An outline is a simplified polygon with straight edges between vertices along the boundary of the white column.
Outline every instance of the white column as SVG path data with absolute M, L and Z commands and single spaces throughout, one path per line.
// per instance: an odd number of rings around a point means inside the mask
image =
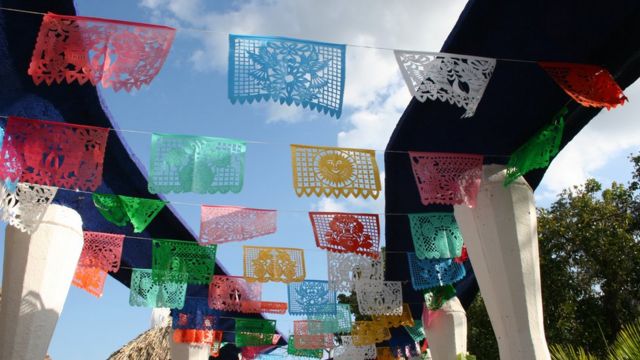
M 461 230 L 498 343 L 501 359 L 538 360 L 549 360 L 550 356 L 544 334 L 538 248 L 536 210 L 532 190 L 522 177 L 507 187 L 502 186 L 505 174 L 503 165 L 488 165 L 483 167 L 483 177 L 476 208 L 471 209 L 464 206 L 455 206 L 454 210 L 456 219 Z
M 170 334 L 170 340 L 169 338 L 171 359 L 174 360 L 208 360 L 210 355 L 210 345 L 200 344 L 176 343 L 173 339 L 173 329 Z
M 423 322 L 424 329 L 429 346 L 431 356 L 433 360 L 456 360 L 458 354 L 467 352 L 467 325 L 466 314 L 458 298 L 454 297 L 444 303 L 442 307 L 433 313 L 428 324 Z
M 36 231 L 30 235 L 11 226 L 7 226 L 5 239 L 4 270 L 2 285 L 3 297 L 0 309 L 0 358 L 4 360 L 21 360 L 44 359 L 58 319 L 62 311 L 83 245 L 82 221 L 80 216 L 75 210 L 58 205 L 50 205 L 43 216 L 42 222 Z
M 171 322 L 170 308 L 153 308 L 151 315 L 150 328 L 156 328 L 170 326 Z

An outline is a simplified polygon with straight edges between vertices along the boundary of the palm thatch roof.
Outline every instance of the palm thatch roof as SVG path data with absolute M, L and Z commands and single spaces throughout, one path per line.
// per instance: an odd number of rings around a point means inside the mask
M 153 328 L 143 333 L 114 353 L 109 356 L 108 360 L 129 360 L 133 359 L 140 360 L 170 360 L 170 351 L 169 338 L 171 330 L 171 326 L 154 328 Z

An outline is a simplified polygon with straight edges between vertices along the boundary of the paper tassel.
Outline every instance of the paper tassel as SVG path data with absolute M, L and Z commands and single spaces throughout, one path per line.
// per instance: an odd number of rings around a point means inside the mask
M 277 214 L 275 210 L 271 210 L 255 209 L 231 206 L 211 206 L 203 205 L 201 208 L 201 221 L 199 242 L 202 244 L 219 244 L 234 241 L 240 241 L 275 233 L 277 226 Z
M 106 280 L 107 272 L 101 268 L 84 266 L 77 266 L 72 283 L 76 287 L 84 290 L 96 297 L 100 298 L 103 294 L 104 285 Z
M 116 272 L 119 270 L 124 238 L 126 236 L 119 234 L 113 234 L 97 232 L 84 231 L 84 244 L 78 265 L 86 267 L 96 267 L 106 271 Z
M 249 283 L 241 277 L 232 276 L 214 275 L 209 287 L 208 299 L 210 308 L 227 311 L 242 311 L 244 303 L 251 301 L 259 301 L 261 297 L 262 286 L 261 283 Z
M 320 326 L 319 322 L 311 320 L 294 320 L 294 344 L 297 349 L 329 349 L 335 347 L 334 336 L 332 333 L 327 333 L 323 334 L 316 331 L 310 331 L 311 328 Z
M 332 212 L 310 212 L 309 215 L 312 225 L 317 247 L 335 252 L 344 253 L 354 253 L 364 255 L 377 259 L 379 255 L 380 229 L 378 214 L 356 214 Z
M 152 280 L 152 271 L 149 269 L 132 269 L 130 288 L 130 294 L 129 303 L 131 306 L 152 307 L 165 307 L 177 309 L 182 309 L 185 301 L 188 274 L 182 274 L 180 281 L 174 282 L 167 282 L 157 283 Z
M 244 318 L 246 319 L 236 318 L 235 321 L 236 324 L 235 329 L 235 345 L 240 347 L 245 346 L 250 346 L 271 345 L 275 331 L 276 321 L 274 320 L 252 319 Z
M 243 246 L 244 260 L 244 278 L 250 281 L 266 282 L 271 281 L 289 283 L 302 281 L 305 277 L 304 251 L 302 249 L 267 247 Z
M 213 275 L 217 248 L 216 245 L 201 246 L 194 242 L 160 239 L 153 239 L 152 256 L 152 266 L 153 280 L 159 282 L 178 281 L 184 272 L 188 274 L 188 283 L 193 284 L 208 285 Z
M 415 290 L 421 290 L 451 284 L 461 280 L 466 274 L 464 266 L 450 259 L 418 259 L 415 253 L 408 253 L 409 266 L 412 284 Z
M 523 176 L 530 171 L 535 169 L 548 167 L 551 161 L 559 152 L 564 129 L 564 117 L 568 109 L 563 108 L 556 116 L 552 124 L 545 127 L 514 152 L 511 156 L 507 165 L 507 170 L 504 185 L 507 186 L 521 176 Z
M 379 258 L 375 260 L 371 258 L 350 253 L 343 254 L 339 253 L 327 252 L 328 268 L 332 270 L 328 272 L 328 278 L 329 288 L 336 291 L 345 292 L 350 292 L 355 290 L 355 282 L 361 280 L 382 281 L 384 276 L 384 270 L 382 264 L 382 260 Z
M 362 315 L 401 315 L 403 310 L 402 303 L 402 289 L 401 282 L 397 281 L 370 281 L 360 280 L 356 282 L 356 288 L 358 307 Z
M 185 302 L 182 309 L 172 309 L 172 325 L 173 329 L 187 329 L 212 330 L 216 327 L 218 314 L 218 311 L 208 307 L 208 298 L 189 297 Z
M 129 91 L 133 88 L 139 89 L 143 84 L 149 84 L 159 72 L 169 51 L 175 35 L 175 29 L 169 27 L 96 18 L 75 16 L 59 15 L 49 13 L 44 16 L 37 39 L 30 66 L 28 71 L 36 85 L 44 81 L 49 85 L 65 81 L 69 83 L 76 81 L 81 85 L 88 81 L 95 86 L 99 82 L 105 87 L 112 87 L 116 91 L 123 89 Z
M 421 214 L 408 214 L 416 256 L 420 259 L 426 259 L 454 258 L 461 255 L 463 240 L 455 218 L 452 213 L 425 213 Z
M 238 101 L 242 104 L 269 100 L 283 104 L 307 107 L 339 118 L 341 114 L 344 90 L 345 56 L 346 46 L 342 45 L 287 38 L 235 35 L 229 34 L 229 60 L 228 95 L 232 103 Z
M 96 127 L 22 118 L 10 116 L 7 122 L 2 146 L 1 155 L 4 161 L 0 163 L 0 178 L 36 184 L 63 187 L 69 189 L 81 189 L 91 191 L 95 190 L 102 182 L 102 172 L 104 155 L 109 129 Z
M 295 339 L 295 335 L 291 335 L 288 340 L 287 353 L 294 356 L 298 357 L 311 358 L 315 358 L 319 359 L 323 357 L 323 353 L 324 353 L 323 349 L 297 349 L 295 345 L 296 343 Z
M 373 321 L 355 321 L 352 328 L 352 341 L 353 345 L 358 346 L 374 345 L 376 343 L 391 339 L 391 335 L 389 329 L 384 327 L 381 327 Z
M 473 116 L 496 66 L 496 59 L 479 57 L 436 53 L 404 51 L 395 50 L 394 53 L 402 74 L 411 93 L 417 100 L 424 102 L 428 99 L 449 102 L 467 110 L 462 117 L 469 117 Z
M 153 134 L 152 139 L 149 183 L 148 188 L 151 193 L 187 192 L 204 193 L 225 193 L 232 192 L 237 193 L 241 191 L 243 184 L 246 146 L 244 142 L 230 139 L 183 135 L 169 135 Z
M 445 302 L 452 298 L 456 296 L 456 290 L 454 286 L 448 283 L 447 285 L 431 288 L 425 291 L 424 294 L 425 305 L 428 310 L 434 311 L 439 309 L 443 306 Z
M 342 344 L 334 350 L 334 360 L 343 360 L 366 359 L 374 359 L 377 357 L 375 345 L 356 346 L 353 344 L 353 340 L 352 336 L 340 336 Z
M 309 315 L 307 319 L 319 321 L 318 325 L 319 333 L 350 333 L 352 325 L 351 308 L 349 304 L 337 304 L 335 315 L 327 314 L 319 314 Z M 312 335 L 316 328 L 316 326 L 309 330 Z
M 436 204 L 447 204 L 451 205 L 464 204 L 470 207 L 474 207 L 481 182 L 483 155 L 446 153 L 413 152 L 409 152 L 410 160 L 423 205 Z
M 329 289 L 327 281 L 317 280 L 307 280 L 300 282 L 288 283 L 288 300 L 289 314 L 294 315 L 312 315 L 323 314 L 336 315 L 336 306 L 337 300 L 335 291 Z
M 177 343 L 185 343 L 197 345 L 199 344 L 210 345 L 212 353 L 218 353 L 222 340 L 223 332 L 216 330 L 187 329 L 175 329 L 173 332 L 173 341 Z
M 422 321 L 420 320 L 415 320 L 415 322 L 413 326 L 405 326 L 406 331 L 408 332 L 411 337 L 415 342 L 419 342 L 426 338 L 426 337 Z
M 118 195 L 93 193 L 92 198 L 95 206 L 105 219 L 118 226 L 124 226 L 128 223 L 132 223 L 135 234 L 142 232 L 164 207 L 166 202 L 160 200 L 131 197 Z
M 411 311 L 408 304 L 404 303 L 402 306 L 402 315 L 372 315 L 372 321 L 377 322 L 380 326 L 389 328 L 393 327 L 408 326 L 413 326 L 414 322 Z
M 0 186 L 0 212 L 2 221 L 22 231 L 30 234 L 36 231 L 49 205 L 53 200 L 57 192 L 57 188 L 53 187 L 37 185 L 25 183 L 18 183 L 16 191 L 12 193 L 6 186 Z
M 608 70 L 599 66 L 583 64 L 550 62 L 539 62 L 539 64 L 548 74 L 569 96 L 582 105 L 588 107 L 602 107 L 610 109 L 623 104 L 627 98 Z

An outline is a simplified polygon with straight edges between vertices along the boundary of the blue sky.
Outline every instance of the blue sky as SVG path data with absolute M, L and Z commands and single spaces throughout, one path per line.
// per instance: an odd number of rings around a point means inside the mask
M 406 5 L 388 8 L 382 0 L 345 2 L 337 0 L 318 2 L 294 0 L 253 1 L 149 0 L 116 0 L 104 1 L 76 0 L 79 15 L 165 24 L 188 29 L 208 29 L 212 32 L 179 30 L 165 66 L 151 85 L 131 93 L 100 89 L 108 110 L 120 128 L 165 133 L 204 135 L 266 142 L 270 144 L 248 143 L 244 189 L 240 194 L 212 195 L 186 194 L 167 196 L 171 200 L 196 204 L 237 205 L 280 210 L 277 234 L 240 243 L 219 246 L 218 259 L 230 274 L 242 275 L 242 244 L 305 248 L 308 279 L 326 279 L 326 254 L 315 247 L 307 214 L 308 210 L 334 210 L 383 212 L 384 200 L 340 200 L 297 197 L 292 189 L 289 144 L 293 143 L 383 149 L 396 122 L 410 98 L 390 51 L 348 47 L 344 112 L 340 120 L 303 109 L 272 104 L 232 105 L 227 99 L 227 33 L 287 36 L 332 42 L 437 52 L 463 7 L 464 1 L 401 1 Z M 560 189 L 592 177 L 608 183 L 612 180 L 628 180 L 631 168 L 625 156 L 640 147 L 640 128 L 635 120 L 640 110 L 634 99 L 640 98 L 640 88 L 636 85 L 626 91 L 632 102 L 619 109 L 603 112 L 576 138 L 554 162 L 537 193 L 538 205 L 548 205 Z M 150 310 L 128 306 L 129 289 L 109 277 L 103 298 L 99 299 L 72 287 L 49 350 L 54 359 L 103 359 L 149 327 Z M 133 152 L 143 164 L 149 164 L 150 134 L 123 133 Z M 199 207 L 187 205 L 174 206 L 197 235 L 199 227 Z M 265 300 L 286 301 L 286 285 L 277 283 L 265 285 Z M 291 317 L 276 317 L 281 331 L 289 332 Z M 378 152 L 379 165 L 383 171 L 382 153 Z M 367 17 L 361 14 L 366 5 Z

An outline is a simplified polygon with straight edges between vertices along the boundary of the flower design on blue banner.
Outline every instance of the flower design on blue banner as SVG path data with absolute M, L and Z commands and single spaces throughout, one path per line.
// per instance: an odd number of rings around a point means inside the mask
M 414 290 L 422 290 L 455 283 L 463 279 L 466 274 L 464 265 L 457 262 L 452 259 L 419 259 L 415 253 L 408 253 L 409 266 L 412 284 Z
M 336 292 L 329 289 L 328 281 L 316 280 L 305 280 L 305 281 L 288 284 L 289 315 L 318 315 L 323 314 L 336 316 L 337 312 L 337 307 Z
M 229 75 L 228 94 L 232 103 L 239 101 L 240 103 L 266 100 L 306 107 L 340 118 L 344 91 L 345 59 L 346 45 L 326 43 L 288 38 L 238 35 L 230 34 L 229 59 Z

